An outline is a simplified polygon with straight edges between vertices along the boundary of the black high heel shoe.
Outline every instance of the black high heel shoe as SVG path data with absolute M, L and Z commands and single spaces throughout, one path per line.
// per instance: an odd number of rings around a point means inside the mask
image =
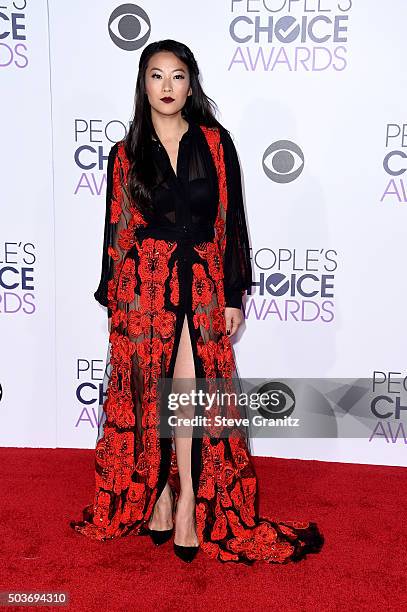
M 195 546 L 187 546 L 179 545 L 174 542 L 173 547 L 174 553 L 183 561 L 188 563 L 193 561 L 199 549 L 199 545 Z M 175 508 L 175 514 L 177 509 L 179 497 L 178 496 Z M 195 527 L 196 529 L 196 524 Z
M 192 562 L 198 552 L 199 546 L 185 546 L 179 545 L 174 542 L 173 546 L 175 554 L 182 560 L 185 562 Z
M 147 528 L 148 535 L 150 536 L 154 544 L 157 546 L 161 545 L 167 542 L 171 538 L 174 531 L 174 524 L 171 529 L 165 530 L 155 530 L 148 527 Z M 174 499 L 171 493 L 171 505 L 173 506 Z
M 154 544 L 157 546 L 161 545 L 168 541 L 172 536 L 174 529 L 174 527 L 170 528 L 172 529 L 166 530 L 155 530 L 148 528 L 148 533 L 150 536 Z

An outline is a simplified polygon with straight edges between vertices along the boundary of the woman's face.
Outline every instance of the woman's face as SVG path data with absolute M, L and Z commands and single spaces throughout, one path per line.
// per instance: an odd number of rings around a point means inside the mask
M 147 96 L 153 112 L 153 110 L 158 113 L 166 116 L 173 115 L 181 111 L 185 104 L 188 96 L 192 94 L 192 90 L 190 86 L 189 72 L 187 66 L 171 52 L 162 51 L 154 54 L 150 59 L 147 66 L 145 77 L 145 84 Z M 172 101 L 163 101 L 162 98 L 172 98 Z

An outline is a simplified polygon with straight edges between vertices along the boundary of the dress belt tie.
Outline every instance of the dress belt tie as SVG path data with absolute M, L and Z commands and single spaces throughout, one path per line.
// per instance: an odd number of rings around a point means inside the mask
M 159 239 L 174 241 L 190 241 L 197 242 L 212 241 L 215 236 L 215 232 L 214 227 L 207 226 L 195 228 L 191 227 L 189 228 L 185 226 L 153 227 L 155 226 L 140 227 L 135 230 L 136 237 L 141 240 L 148 237 Z

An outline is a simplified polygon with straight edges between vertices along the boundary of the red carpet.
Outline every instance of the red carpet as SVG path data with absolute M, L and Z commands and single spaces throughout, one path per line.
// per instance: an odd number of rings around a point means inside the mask
M 156 550 L 148 537 L 129 536 L 120 540 L 102 543 L 92 541 L 73 531 L 68 524 L 71 519 L 79 518 L 82 507 L 93 500 L 93 451 L 62 449 L 32 449 L 1 448 L 1 591 L 43 590 L 69 593 L 69 606 L 46 608 L 79 611 L 172 611 L 178 608 L 221 612 L 262 610 L 306 612 L 315 610 L 342 612 L 400 610 L 406 607 L 405 569 L 407 544 L 405 509 L 407 505 L 407 472 L 405 468 L 266 458 L 254 458 L 261 497 L 261 513 L 287 518 L 316 520 L 325 537 L 325 544 L 321 552 L 296 564 L 280 565 L 260 562 L 251 567 L 231 564 L 225 565 L 210 559 L 200 551 L 191 565 L 184 564 L 172 554 L 171 542 Z

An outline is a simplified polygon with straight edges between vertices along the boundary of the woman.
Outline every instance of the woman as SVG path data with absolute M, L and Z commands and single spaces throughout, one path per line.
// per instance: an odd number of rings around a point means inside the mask
M 195 382 L 204 381 L 204 389 L 235 390 L 238 377 L 230 340 L 242 322 L 241 298 L 252 283 L 249 242 L 243 204 L 239 163 L 234 145 L 228 131 L 215 119 L 213 102 L 202 92 L 196 60 L 188 47 L 171 39 L 149 44 L 141 54 L 136 88 L 134 117 L 127 137 L 112 147 L 108 160 L 105 229 L 101 280 L 94 297 L 108 308 L 110 372 L 103 418 L 96 447 L 96 488 L 94 503 L 84 508 L 82 521 L 71 521 L 71 526 L 84 535 L 101 540 L 134 534 L 149 534 L 155 544 L 162 544 L 174 534 L 174 551 L 182 560 L 191 562 L 200 546 L 207 554 L 222 561 L 251 563 L 255 560 L 283 563 L 302 559 L 307 552 L 317 552 L 324 541 L 315 523 L 259 518 L 256 508 L 256 480 L 244 431 L 233 426 L 193 425 L 181 417 L 209 415 L 237 416 L 237 407 L 205 406 L 176 408 L 182 426 L 169 427 L 168 387 L 159 387 L 159 381 L 169 381 L 177 392 L 196 389 Z

